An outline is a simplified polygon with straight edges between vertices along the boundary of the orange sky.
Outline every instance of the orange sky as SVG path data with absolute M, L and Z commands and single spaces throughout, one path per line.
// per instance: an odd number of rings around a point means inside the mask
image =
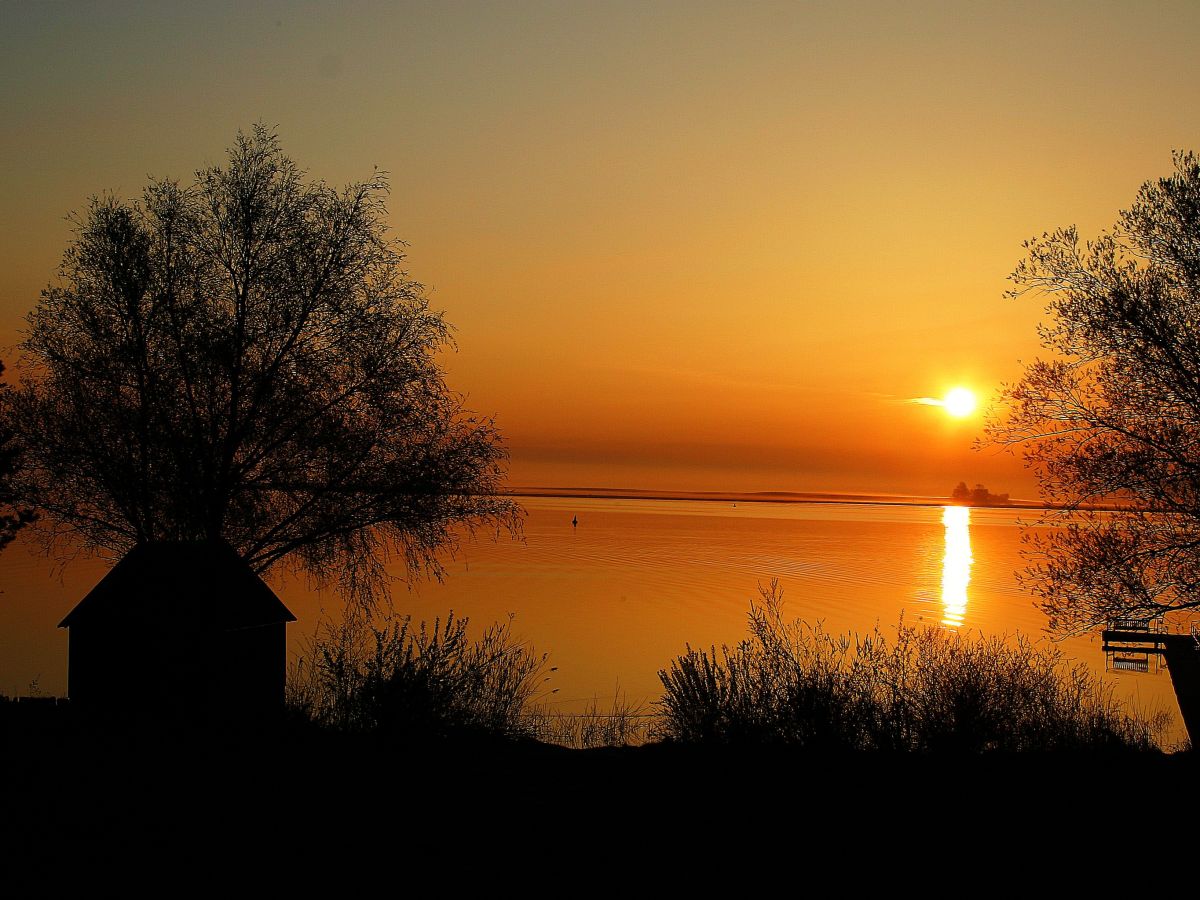
M 715 490 L 830 490 L 947 493 L 960 478 L 1029 497 L 1034 487 L 1017 460 L 969 450 L 980 419 L 951 422 L 939 409 L 902 402 L 964 384 L 988 394 L 1036 353 L 1037 302 L 1001 299 L 1024 237 L 1073 222 L 1089 234 L 1112 221 L 1142 181 L 1169 171 L 1171 148 L 1200 148 L 1200 7 L 1193 3 L 974 4 L 516 3 L 443 4 L 5 4 L 0 11 L 0 235 L 0 342 L 10 344 L 70 238 L 65 215 L 98 191 L 134 196 L 149 174 L 181 176 L 220 158 L 236 131 L 259 119 L 277 126 L 285 150 L 317 176 L 338 184 L 367 176 L 375 164 L 393 173 L 392 223 L 410 245 L 409 268 L 456 327 L 459 351 L 445 360 L 451 382 L 477 411 L 495 414 L 512 452 L 512 483 Z

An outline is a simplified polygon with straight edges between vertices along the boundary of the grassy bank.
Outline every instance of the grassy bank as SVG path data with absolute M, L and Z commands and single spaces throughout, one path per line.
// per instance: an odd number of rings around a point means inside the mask
M 819 625 L 785 618 L 781 591 L 773 583 L 749 608 L 749 636 L 736 646 L 687 651 L 659 671 L 665 693 L 648 709 L 628 703 L 620 694 L 610 707 L 594 702 L 580 714 L 561 713 L 547 704 L 548 657 L 514 636 L 511 621 L 495 623 L 475 634 L 453 613 L 430 624 L 395 615 L 323 624 L 288 675 L 285 714 L 274 721 L 234 725 L 231 738 L 246 744 L 277 739 L 296 747 L 382 746 L 395 750 L 454 747 L 491 752 L 639 748 L 649 751 L 807 751 L 825 754 L 895 753 L 912 755 L 1123 752 L 1156 753 L 1169 721 L 1168 714 L 1144 715 L 1124 707 L 1105 684 L 1052 646 L 1038 646 L 1023 638 L 969 637 L 944 628 L 900 625 L 889 638 L 877 628 L 864 637 L 828 633 Z M 120 721 L 99 711 L 84 712 L 50 698 L 26 698 L 20 703 L 0 701 L 0 736 L 41 754 L 60 744 L 134 746 L 225 739 L 219 723 L 180 720 Z
M 429 625 L 390 615 L 377 623 L 355 618 L 320 630 L 289 678 L 288 702 L 293 720 L 330 733 L 373 735 L 398 743 L 483 739 L 550 743 L 576 749 L 664 744 L 686 746 L 785 748 L 826 753 L 872 751 L 916 753 L 1057 752 L 1156 752 L 1169 723 L 1168 714 L 1146 715 L 1124 708 L 1105 684 L 1052 646 L 1036 646 L 1026 638 L 968 637 L 943 628 L 900 625 L 891 639 L 878 628 L 865 637 L 829 634 L 819 625 L 785 619 L 781 591 L 774 583 L 749 608 L 749 637 L 733 648 L 689 649 L 660 672 L 665 694 L 648 710 L 628 704 L 621 696 L 607 709 L 594 703 L 580 715 L 552 711 L 543 703 L 548 657 L 514 638 L 510 622 L 493 624 L 472 640 L 465 620 L 450 615 Z
M 748 638 L 733 648 L 688 651 L 659 674 L 665 687 L 658 733 L 666 739 L 688 744 L 777 745 L 820 751 L 986 752 L 1053 751 L 1155 751 L 1170 722 L 1168 714 L 1145 715 L 1127 710 L 1083 664 L 1071 664 L 1057 647 L 1033 645 L 1026 637 L 969 637 L 934 625 L 918 628 L 901 623 L 892 639 L 877 628 L 865 637 L 829 634 L 818 624 L 784 618 L 781 589 L 773 582 L 750 607 Z

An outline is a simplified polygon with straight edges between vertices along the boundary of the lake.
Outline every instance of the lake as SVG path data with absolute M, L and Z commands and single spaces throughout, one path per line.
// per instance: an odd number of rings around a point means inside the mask
M 429 620 L 452 609 L 478 627 L 514 614 L 513 631 L 551 656 L 552 671 L 544 701 L 564 711 L 578 711 L 594 699 L 606 706 L 619 689 L 630 701 L 648 704 L 661 693 L 657 672 L 687 648 L 735 643 L 746 635 L 748 602 L 775 577 L 783 588 L 788 616 L 823 621 L 827 630 L 865 632 L 876 624 L 892 635 L 898 622 L 936 624 L 968 632 L 1044 635 L 1046 619 L 1019 585 L 1021 523 L 1038 515 L 1027 510 L 871 504 L 783 503 L 532 497 L 519 499 L 527 511 L 523 541 L 480 539 L 464 542 L 443 583 L 424 583 L 409 591 L 400 586 L 393 595 L 396 610 Z M 1144 706 L 1176 707 L 1168 675 L 1110 674 L 1118 694 Z M 1068 654 L 1104 674 L 1105 660 L 1097 636 L 1067 639 L 1060 645 Z M 293 647 L 320 613 L 315 597 L 286 589 L 286 600 L 301 619 L 292 632 Z
M 393 599 L 397 611 L 430 620 L 453 610 L 478 628 L 513 614 L 513 632 L 550 655 L 553 667 L 542 701 L 565 712 L 578 712 L 594 699 L 606 707 L 619 689 L 629 701 L 648 704 L 661 693 L 657 672 L 687 648 L 733 644 L 745 636 L 748 602 L 773 578 L 780 579 L 788 616 L 824 621 L 827 630 L 866 632 L 877 624 L 891 634 L 899 621 L 936 624 L 972 632 L 1044 635 L 1045 618 L 1019 586 L 1021 520 L 1037 517 L 1033 511 L 886 504 L 786 503 L 532 497 L 519 499 L 527 511 L 523 540 L 464 540 L 457 557 L 447 560 L 445 581 L 396 586 Z M 48 694 L 66 693 L 66 633 L 54 626 L 108 570 L 100 560 L 82 561 L 67 567 L 61 578 L 51 575 L 48 561 L 14 545 L 2 555 L 4 597 L 0 597 L 0 691 L 23 695 L 32 686 Z M 335 614 L 340 607 L 336 595 L 315 593 L 297 579 L 274 585 L 299 620 L 288 627 L 289 652 L 295 655 L 315 629 L 324 608 Z M 1161 705 L 1178 714 L 1168 675 L 1109 674 L 1119 695 L 1143 706 Z M 1068 639 L 1061 647 L 1102 674 L 1106 665 L 1097 636 Z

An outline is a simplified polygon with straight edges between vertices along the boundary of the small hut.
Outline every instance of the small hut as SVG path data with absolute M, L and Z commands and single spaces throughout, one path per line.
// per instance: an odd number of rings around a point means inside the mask
M 74 706 L 214 722 L 252 718 L 279 713 L 283 708 L 286 664 L 285 624 L 296 619 L 247 563 L 224 541 L 152 542 L 137 545 L 86 595 L 58 626 L 69 629 L 68 693 Z

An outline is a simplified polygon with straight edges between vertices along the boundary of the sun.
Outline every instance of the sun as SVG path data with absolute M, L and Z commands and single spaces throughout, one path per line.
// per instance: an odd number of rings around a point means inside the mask
M 949 415 L 955 418 L 964 418 L 970 415 L 976 409 L 977 401 L 974 393 L 967 388 L 957 387 L 948 392 L 942 402 L 943 407 Z

